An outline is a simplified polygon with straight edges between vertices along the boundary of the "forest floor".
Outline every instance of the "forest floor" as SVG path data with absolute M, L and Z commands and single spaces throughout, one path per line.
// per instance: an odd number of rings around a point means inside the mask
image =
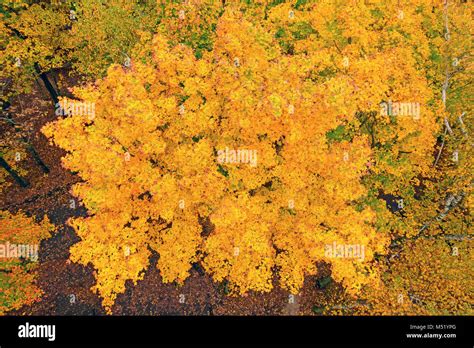
M 9 186 L 0 193 L 0 210 L 19 211 L 41 218 L 45 215 L 58 227 L 52 237 L 41 242 L 38 272 L 38 284 L 44 293 L 41 300 L 35 304 L 10 313 L 20 315 L 104 315 L 100 297 L 89 289 L 95 284 L 92 265 L 86 267 L 69 261 L 69 248 L 80 240 L 74 230 L 67 223 L 68 218 L 87 215 L 87 211 L 70 192 L 71 186 L 80 181 L 80 177 L 63 168 L 60 161 L 65 152 L 50 143 L 39 130 L 47 123 L 56 119 L 53 102 L 48 97 L 47 91 L 42 84 L 37 83 L 32 93 L 14 98 L 8 110 L 16 122 L 22 125 L 39 155 L 51 171 L 46 175 L 30 156 L 25 158 L 20 163 L 21 168 L 27 171 L 26 178 L 31 185 L 24 189 L 8 178 Z M 292 298 L 289 293 L 279 288 L 276 279 L 274 290 L 268 293 L 253 293 L 240 297 L 233 297 L 228 295 L 224 284 L 215 282 L 197 266 L 191 270 L 191 275 L 182 286 L 171 284 L 164 284 L 156 267 L 157 255 L 153 256 L 143 279 L 135 285 L 129 282 L 125 293 L 119 295 L 112 310 L 114 315 L 314 315 L 314 309 L 323 303 L 334 302 L 340 303 L 343 299 L 343 290 L 338 284 L 332 283 L 323 289 L 317 287 L 317 279 L 328 276 L 331 272 L 327 264 L 320 265 L 318 275 L 307 278 L 301 292 Z M 0 134 L 6 134 L 10 125 L 5 122 L 0 122 Z

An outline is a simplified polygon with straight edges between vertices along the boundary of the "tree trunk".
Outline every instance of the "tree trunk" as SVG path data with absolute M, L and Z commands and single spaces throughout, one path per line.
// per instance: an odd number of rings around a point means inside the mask
M 23 136 L 21 136 L 21 140 L 25 145 L 27 149 L 27 150 L 32 156 L 35 161 L 41 168 L 44 173 L 48 174 L 50 171 L 47 165 L 44 163 L 34 147 L 28 139 L 27 137 Z M 5 119 L 7 119 L 7 122 L 11 124 L 14 128 L 15 132 L 19 133 L 21 132 L 21 128 L 15 123 L 13 119 L 9 113 L 5 113 Z
M 4 168 L 14 179 L 20 186 L 25 188 L 29 186 L 29 183 L 18 175 L 18 173 L 12 168 L 10 166 L 3 158 L 3 157 L 0 156 L 0 166 Z
M 41 69 L 38 63 L 34 63 L 35 70 L 39 75 L 54 102 L 56 105 L 59 101 L 59 95 L 50 81 L 46 73 L 45 72 L 41 72 Z
M 32 144 L 25 138 L 23 138 L 24 143 L 26 144 L 27 150 L 32 156 L 37 164 L 41 167 L 42 171 L 46 174 L 48 174 L 50 171 L 47 165 L 44 163 Z

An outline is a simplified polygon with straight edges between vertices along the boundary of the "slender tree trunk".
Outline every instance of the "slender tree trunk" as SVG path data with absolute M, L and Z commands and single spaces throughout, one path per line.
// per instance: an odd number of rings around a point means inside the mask
M 34 66 L 35 70 L 39 75 L 39 76 L 44 83 L 46 88 L 47 89 L 55 104 L 59 102 L 59 98 L 58 100 L 59 95 L 58 93 L 49 80 L 49 79 L 46 73 L 41 71 L 41 67 L 38 63 L 34 63 Z M 8 28 L 11 30 L 21 39 L 24 40 L 28 38 L 25 36 L 15 28 Z
M 48 166 L 44 163 L 34 147 L 27 139 L 23 137 L 23 140 L 26 145 L 27 150 L 32 156 L 35 161 L 41 168 L 44 173 L 48 174 L 50 171 Z
M 44 173 L 48 174 L 50 171 L 48 167 L 43 161 L 37 152 L 35 148 L 31 142 L 29 141 L 27 137 L 23 136 L 21 138 L 22 141 L 25 145 L 27 150 L 31 155 L 35 161 L 41 168 Z M 7 113 L 5 118 L 14 128 L 17 133 L 21 132 L 21 128 L 15 123 L 13 119 L 10 115 L 11 114 Z
M 29 186 L 29 184 L 26 180 L 19 176 L 17 172 L 12 168 L 10 166 L 3 158 L 3 157 L 0 156 L 0 166 L 4 168 L 14 179 L 21 187 L 25 187 L 24 188 Z
M 59 101 L 59 95 L 58 93 L 50 81 L 46 73 L 45 72 L 41 72 L 41 69 L 38 63 L 34 63 L 35 70 L 39 75 L 50 95 L 53 100 L 53 101 L 56 105 Z

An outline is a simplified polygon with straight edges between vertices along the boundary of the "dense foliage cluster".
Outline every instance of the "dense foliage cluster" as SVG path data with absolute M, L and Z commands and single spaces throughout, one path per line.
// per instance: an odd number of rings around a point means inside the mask
M 36 223 L 34 219 L 28 217 L 21 212 L 15 215 L 6 212 L 0 211 L 0 316 L 8 310 L 18 309 L 22 306 L 31 304 L 38 300 L 41 295 L 41 291 L 35 283 L 36 276 L 35 271 L 37 267 L 39 243 L 43 239 L 50 237 L 51 233 L 54 229 L 47 219 L 40 223 Z
M 343 286 L 348 296 L 372 303 L 360 312 L 387 314 L 429 314 L 472 313 L 472 252 L 472 140 L 471 121 L 472 67 L 469 5 L 461 1 L 337 1 L 333 0 L 297 1 L 110 1 L 12 2 L 1 25 L 0 79 L 11 84 L 7 97 L 24 90 L 38 74 L 66 66 L 88 83 L 73 89 L 74 98 L 94 105 L 94 118 L 72 112 L 45 126 L 42 131 L 56 145 L 67 151 L 62 165 L 82 177 L 72 190 L 88 210 L 88 216 L 69 220 L 81 240 L 71 248 L 71 260 L 97 269 L 95 290 L 103 297 L 103 304 L 109 311 L 128 280 L 142 280 L 153 253 L 159 254 L 158 266 L 164 282 L 184 283 L 193 264 L 199 263 L 217 281 L 226 281 L 232 295 L 243 295 L 251 291 L 269 292 L 277 285 L 297 295 L 308 275 L 316 275 L 321 261 L 330 265 L 332 278 Z

